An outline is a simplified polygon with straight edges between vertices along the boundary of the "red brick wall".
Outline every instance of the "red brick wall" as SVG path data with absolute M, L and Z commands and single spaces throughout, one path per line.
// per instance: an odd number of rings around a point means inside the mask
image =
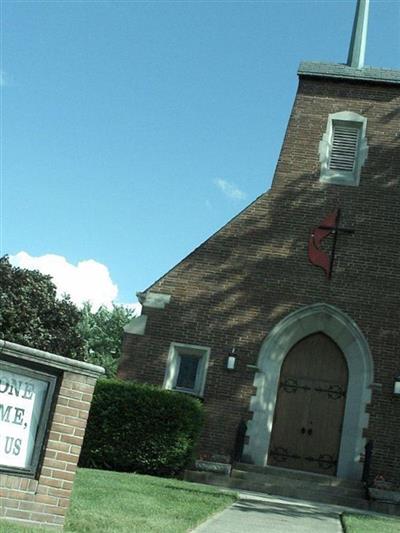
M 61 386 L 52 421 L 46 450 L 39 478 L 35 479 L 11 475 L 0 474 L 0 494 L 1 498 L 0 517 L 6 519 L 40 525 L 51 526 L 61 528 L 64 523 L 65 516 L 69 503 L 76 470 L 84 435 L 96 379 L 85 375 L 68 372 L 64 372 Z
M 255 364 L 263 340 L 277 323 L 289 313 L 303 306 L 323 302 L 336 306 L 350 316 L 359 325 L 369 344 L 375 365 L 375 382 L 382 384 L 382 389 L 373 392 L 367 436 L 374 440 L 373 476 L 378 473 L 400 484 L 400 399 L 392 396 L 393 378 L 400 373 L 399 340 L 399 301 L 400 277 L 399 267 L 400 145 L 400 86 L 303 77 L 300 82 L 271 190 L 259 198 L 152 287 L 150 291 L 171 294 L 171 302 L 163 309 L 143 308 L 148 320 L 144 337 L 126 334 L 119 372 L 120 377 L 162 385 L 168 351 L 171 341 L 211 346 L 211 356 L 205 391 L 205 404 L 208 414 L 200 451 L 206 453 L 231 454 L 233 448 L 236 429 L 242 417 L 248 418 L 254 371 L 245 365 Z M 367 117 L 367 135 L 369 153 L 358 188 L 319 183 L 318 145 L 326 129 L 328 114 L 340 111 L 352 111 Z M 339 235 L 332 280 L 327 280 L 322 270 L 310 265 L 307 256 L 307 245 L 310 229 L 316 226 L 336 207 L 342 208 L 342 226 L 354 228 L 354 235 Z M 237 347 L 238 371 L 230 372 L 224 368 L 224 361 L 232 346 Z

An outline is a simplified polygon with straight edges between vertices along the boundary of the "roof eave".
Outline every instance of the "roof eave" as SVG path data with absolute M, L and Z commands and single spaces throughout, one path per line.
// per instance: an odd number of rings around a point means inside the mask
M 359 69 L 344 64 L 340 64 L 316 62 L 301 62 L 298 70 L 298 74 L 301 78 L 302 76 L 340 79 L 354 81 L 379 83 L 400 84 L 400 70 L 365 67 Z

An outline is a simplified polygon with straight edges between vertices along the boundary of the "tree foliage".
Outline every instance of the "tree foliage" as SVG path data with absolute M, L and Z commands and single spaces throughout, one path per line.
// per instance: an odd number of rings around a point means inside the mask
M 84 355 L 84 342 L 78 327 L 81 317 L 81 313 L 68 296 L 56 298 L 56 288 L 49 275 L 44 275 L 38 271 L 25 269 L 12 266 L 6 255 L 0 259 L 0 336 L 5 340 L 69 357 L 82 359 Z
M 86 303 L 82 310 L 82 318 L 79 324 L 79 330 L 81 335 L 84 340 L 84 361 L 105 367 L 107 377 L 112 377 L 116 375 L 117 366 L 121 353 L 124 326 L 129 322 L 133 315 L 133 311 L 123 306 L 114 305 L 111 310 L 101 306 L 96 312 L 93 312 L 89 303 Z
M 67 295 L 57 299 L 56 288 L 51 277 L 37 271 L 12 266 L 6 255 L 0 259 L 0 338 L 13 342 L 65 356 L 81 359 L 105 367 L 108 378 L 115 376 L 122 345 L 123 329 L 132 317 L 133 311 L 122 306 L 115 306 L 110 310 L 102 306 L 94 313 L 89 303 L 84 304 L 82 311 L 78 309 Z

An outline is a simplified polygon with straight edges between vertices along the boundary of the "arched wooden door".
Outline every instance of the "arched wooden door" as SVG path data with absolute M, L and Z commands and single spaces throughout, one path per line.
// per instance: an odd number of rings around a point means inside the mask
M 322 333 L 316 333 L 301 340 L 288 353 L 282 365 L 268 460 L 269 465 L 330 475 L 336 475 L 336 473 L 348 379 L 347 363 L 339 347 L 327 336 Z

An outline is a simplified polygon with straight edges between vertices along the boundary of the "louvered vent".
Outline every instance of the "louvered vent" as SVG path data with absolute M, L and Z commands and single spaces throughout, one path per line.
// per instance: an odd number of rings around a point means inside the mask
M 354 170 L 357 154 L 360 129 L 356 127 L 347 125 L 335 124 L 333 130 L 333 137 L 329 168 L 335 170 L 350 172 Z

